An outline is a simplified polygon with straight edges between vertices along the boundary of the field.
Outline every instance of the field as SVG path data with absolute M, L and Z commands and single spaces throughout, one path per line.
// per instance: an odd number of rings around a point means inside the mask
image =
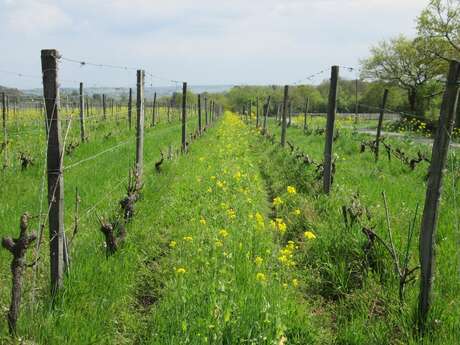
M 280 127 L 272 118 L 269 122 L 268 135 L 264 137 L 255 127 L 254 115 L 249 119 L 228 112 L 191 145 L 188 154 L 179 154 L 180 124 L 176 113 L 168 123 L 165 109 L 161 109 L 156 127 L 146 126 L 144 186 L 132 220 L 126 224 L 127 236 L 117 252 L 107 257 L 98 217 L 109 218 L 119 213 L 119 202 L 126 193 L 129 171 L 135 160 L 135 133 L 127 127 L 126 111 L 123 107 L 118 117 L 88 119 L 89 142 L 79 144 L 79 122 L 63 121 L 63 132 L 67 144 L 76 143 L 65 155 L 65 226 L 71 260 L 61 293 L 53 300 L 49 297 L 48 244 L 45 228 L 44 240 L 27 253 L 27 263 L 35 263 L 25 269 L 22 306 L 17 332 L 24 343 L 41 344 L 415 344 L 419 342 L 413 329 L 418 293 L 418 234 L 428 163 L 423 161 L 412 168 L 392 155 L 390 161 L 383 147 L 377 165 L 371 152 L 361 152 L 361 144 L 370 138 L 355 131 L 351 119 L 338 120 L 339 135 L 334 145 L 336 172 L 330 197 L 322 194 L 317 162 L 322 162 L 324 139 L 322 119 L 309 119 L 306 133 L 302 127 L 302 119 L 296 118 L 287 131 L 288 146 L 282 149 L 278 143 Z M 4 206 L 0 212 L 2 236 L 16 234 L 20 214 L 29 212 L 34 216 L 31 227 L 38 231 L 47 207 L 43 181 L 45 136 L 39 113 L 30 110 L 19 131 L 11 122 L 9 151 L 10 167 L 4 170 L 2 191 Z M 449 156 L 439 229 L 436 277 L 434 305 L 430 318 L 430 333 L 424 340 L 426 344 L 454 344 L 460 335 L 458 271 L 458 209 L 459 175 L 457 151 L 452 150 Z M 10 288 L 9 254 L 4 249 L 0 253 L 0 307 L 8 310 Z M 384 244 L 390 243 L 386 211 L 400 267 L 414 270 L 400 297 L 395 262 Z M 417 151 L 429 156 L 430 148 L 413 142 L 387 138 L 385 144 L 415 158 Z M 32 157 L 34 164 L 22 170 L 18 158 L 20 151 Z M 7 323 L 2 319 L 0 325 L 1 343 L 10 343 Z M 194 113 L 189 119 L 188 134 L 196 131 L 197 119 Z M 155 163 L 160 161 L 160 149 L 166 159 L 156 170 Z M 409 247 L 407 239 L 410 227 L 414 229 Z

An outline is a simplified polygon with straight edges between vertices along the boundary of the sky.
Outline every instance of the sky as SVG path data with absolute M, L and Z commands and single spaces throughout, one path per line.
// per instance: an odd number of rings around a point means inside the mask
M 291 84 L 317 73 L 310 81 L 314 83 L 328 78 L 331 64 L 356 68 L 361 60 L 368 56 L 370 47 L 383 40 L 402 34 L 410 36 L 415 34 L 415 19 L 429 0 L 128 0 L 0 0 L 0 41 L 2 45 L 0 57 L 0 85 L 21 88 L 41 87 L 40 49 L 57 49 L 62 56 L 59 73 L 61 85 L 67 87 L 77 86 L 80 80 L 90 86 L 135 86 L 136 69 L 146 69 L 146 86 L 175 86 L 177 81 L 186 81 L 193 85 L 276 84 Z M 83 65 L 66 59 L 91 63 L 130 67 L 125 69 Z M 341 68 L 342 77 L 355 78 L 356 72 Z

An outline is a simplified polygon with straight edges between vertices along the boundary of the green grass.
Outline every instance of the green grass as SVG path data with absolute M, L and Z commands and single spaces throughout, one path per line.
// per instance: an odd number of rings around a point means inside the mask
M 110 265 L 101 265 L 105 260 L 105 255 L 99 256 L 103 248 L 96 215 L 111 215 L 118 210 L 118 202 L 124 195 L 129 170 L 133 165 L 135 158 L 135 129 L 128 130 L 126 120 L 118 122 L 110 117 L 104 122 L 99 118 L 88 119 L 89 142 L 82 144 L 64 158 L 64 166 L 70 166 L 122 143 L 126 143 L 114 149 L 65 171 L 65 228 L 68 238 L 72 238 L 74 218 L 75 189 L 78 188 L 81 201 L 79 231 L 71 247 L 72 265 L 69 279 L 73 283 L 67 283 L 63 299 L 73 291 L 82 297 L 71 299 L 74 306 L 95 315 L 91 305 L 102 310 L 107 306 L 103 303 L 94 303 L 83 307 L 82 299 L 94 289 L 93 282 L 100 281 L 99 287 L 105 291 L 107 286 L 101 277 L 109 275 Z M 3 170 L 1 194 L 2 200 L 0 236 L 10 235 L 17 236 L 20 215 L 26 211 L 36 216 L 41 212 L 46 214 L 46 187 L 43 183 L 45 137 L 42 125 L 25 122 L 25 129 L 9 145 L 10 168 Z M 40 258 L 36 273 L 31 269 L 26 270 L 22 314 L 19 325 L 20 335 L 27 330 L 49 341 L 52 333 L 46 325 L 55 322 L 54 317 L 49 316 L 50 304 L 48 297 L 49 287 L 47 226 L 38 258 Z M 146 127 L 144 159 L 146 176 L 153 174 L 155 161 L 159 160 L 161 149 L 166 155 L 170 145 L 178 150 L 180 143 L 180 124 L 177 119 L 169 124 L 163 111 L 158 125 L 153 128 Z M 0 305 L 3 311 L 8 308 L 10 291 L 9 253 L 2 249 L 0 253 Z M 16 154 L 25 148 L 34 159 L 35 164 L 21 172 Z M 67 143 L 79 140 L 79 123 L 74 122 L 67 138 Z M 188 126 L 188 134 L 196 130 L 196 117 L 191 117 Z M 0 323 L 0 334 L 4 337 L 7 332 L 6 323 L 3 319 Z M 32 229 L 38 229 L 39 217 L 32 220 Z M 69 332 L 80 332 L 79 327 L 59 333 L 63 336 Z M 34 257 L 32 248 L 28 254 L 28 262 L 32 262 Z M 64 310 L 72 318 L 72 307 Z M 30 327 L 31 322 L 37 324 L 36 329 Z M 108 320 L 101 316 L 100 322 L 104 323 Z M 51 314 L 57 313 L 58 307 Z M 123 278 L 127 275 L 123 274 L 119 278 Z
M 369 252 L 362 250 L 368 241 L 361 231 L 365 225 L 387 239 L 382 190 L 387 195 L 393 232 L 398 250 L 402 251 L 409 223 L 417 204 L 423 205 L 427 163 L 422 163 L 413 171 L 396 159 L 388 161 L 384 153 L 377 165 L 369 152 L 359 153 L 361 139 L 369 139 L 343 126 L 333 149 L 338 159 L 332 194 L 324 196 L 315 169 L 296 160 L 289 150 L 278 145 L 280 127 L 270 121 L 270 131 L 276 135 L 274 145 L 231 113 L 227 114 L 190 147 L 190 151 L 164 163 L 160 173 L 155 172 L 153 164 L 170 144 L 179 147 L 180 125 L 177 120 L 146 129 L 145 156 L 145 184 L 133 221 L 127 225 L 127 240 L 118 252 L 107 259 L 95 214 L 113 215 L 124 192 L 124 179 L 134 159 L 134 134 L 114 121 L 95 124 L 90 133 L 90 142 L 79 146 L 64 162 L 69 166 L 126 140 L 132 140 L 118 149 L 68 170 L 65 175 L 66 211 L 66 231 L 72 233 L 75 186 L 80 189 L 82 214 L 103 198 L 83 220 L 71 250 L 72 266 L 61 293 L 53 305 L 48 296 L 49 283 L 46 242 L 42 247 L 34 301 L 32 297 L 33 270 L 27 268 L 19 330 L 21 339 L 37 344 L 400 344 L 419 344 L 412 327 L 417 298 L 418 279 L 407 286 L 404 305 L 399 304 L 396 278 L 391 260 L 377 241 Z M 454 150 L 450 155 L 443 197 L 437 244 L 438 250 L 434 302 L 426 344 L 455 344 L 460 335 L 458 261 L 458 156 Z M 17 164 L 5 171 L 2 189 L 4 208 L 0 211 L 1 235 L 16 234 L 19 215 L 25 211 L 38 212 L 43 164 L 39 163 L 21 173 Z M 287 138 L 317 162 L 322 162 L 324 136 L 315 134 L 306 136 L 300 128 L 293 126 L 288 129 Z M 0 253 L 0 307 L 7 308 L 10 288 L 9 255 L 3 249 Z M 371 216 L 361 216 L 356 224 L 346 227 L 342 215 L 342 206 L 351 204 L 354 196 Z M 401 142 L 389 139 L 390 144 L 414 155 L 419 149 L 429 154 L 428 146 L 419 146 L 407 140 Z M 410 267 L 416 266 L 420 210 L 410 257 Z M 40 157 L 40 145 L 33 145 L 36 138 L 23 136 L 21 145 L 26 145 L 34 156 Z M 0 342 L 8 343 L 6 321 L 0 320 Z M 77 140 L 79 133 L 70 131 L 69 140 Z M 322 127 L 321 119 L 315 120 L 309 126 Z M 189 132 L 194 130 L 197 120 L 193 117 Z M 18 150 L 19 143 L 12 143 L 11 150 Z
M 263 166 L 274 187 L 274 195 L 285 193 L 286 186 L 291 184 L 297 187 L 302 197 L 295 207 L 301 207 L 304 220 L 292 224 L 289 236 L 294 239 L 301 237 L 305 225 L 318 236 L 315 245 L 299 255 L 297 260 L 302 262 L 301 269 L 305 290 L 305 299 L 312 301 L 321 301 L 335 316 L 335 344 L 399 344 L 418 343 L 413 331 L 413 317 L 417 306 L 418 278 L 406 287 L 405 303 L 399 308 L 397 278 L 394 273 L 392 261 L 379 243 L 375 244 L 370 257 L 363 249 L 368 240 L 361 231 L 362 227 L 372 227 L 381 237 L 388 239 L 382 196 L 383 190 L 387 195 L 393 235 L 400 255 L 404 252 L 408 227 L 418 203 L 420 208 L 416 222 L 414 239 L 410 251 L 410 267 L 418 266 L 418 238 L 426 188 L 426 178 L 428 163 L 422 163 L 413 171 L 396 159 L 388 160 L 382 149 L 380 161 L 375 165 L 373 153 L 360 153 L 360 142 L 369 138 L 342 127 L 339 139 L 333 144 L 337 170 L 331 195 L 327 197 L 321 194 L 322 181 L 315 179 L 317 175 L 313 168 L 298 162 L 288 149 L 280 149 L 278 145 L 270 148 Z M 423 342 L 427 344 L 455 344 L 460 336 L 460 318 L 455 310 L 460 310 L 459 297 L 460 280 L 458 274 L 459 255 L 458 248 L 459 211 L 458 198 L 459 192 L 458 155 L 456 151 L 451 151 L 444 185 L 437 239 L 437 260 L 433 307 L 429 322 L 431 330 Z M 324 148 L 324 135 L 305 135 L 302 129 L 293 126 L 287 130 L 287 140 L 299 147 L 317 162 L 321 162 Z M 358 196 L 361 205 L 369 210 L 370 219 L 363 215 L 359 223 L 347 228 L 342 217 L 342 206 L 351 205 L 354 194 Z M 413 143 L 409 140 L 397 141 L 389 139 L 388 142 L 413 156 L 420 150 L 430 155 L 429 147 Z M 278 143 L 280 127 L 272 123 L 270 129 Z M 278 216 L 286 216 L 286 211 L 281 208 Z

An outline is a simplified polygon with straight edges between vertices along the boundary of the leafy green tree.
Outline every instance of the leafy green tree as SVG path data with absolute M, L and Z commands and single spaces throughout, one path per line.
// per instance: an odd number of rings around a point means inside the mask
M 427 103 L 427 98 L 433 89 L 442 90 L 442 84 L 435 81 L 441 76 L 445 74 L 446 68 L 446 62 L 434 54 L 429 50 L 425 41 L 419 38 L 411 39 L 404 37 L 402 35 L 389 41 L 384 41 L 371 48 L 371 56 L 362 62 L 362 77 L 400 87 L 406 91 L 408 100 L 409 110 L 419 116 L 424 116 Z
M 374 82 L 369 84 L 364 93 L 360 98 L 361 110 L 368 112 L 376 112 L 381 105 L 384 91 L 385 89 L 389 89 L 389 94 L 386 107 L 393 111 L 402 111 L 407 105 L 407 101 L 405 96 L 404 91 L 397 87 L 393 86 L 386 85 L 382 83 L 378 82 Z
M 460 58 L 460 1 L 456 0 L 431 0 L 426 9 L 422 11 L 421 15 L 417 18 L 417 27 L 420 36 L 425 39 L 430 50 L 439 57 L 445 59 Z

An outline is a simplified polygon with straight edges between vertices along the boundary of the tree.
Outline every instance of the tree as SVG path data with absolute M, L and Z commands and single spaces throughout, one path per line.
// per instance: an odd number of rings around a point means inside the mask
M 430 3 L 417 19 L 417 28 L 420 36 L 426 40 L 431 49 L 436 55 L 445 59 L 460 58 L 460 0 L 431 0 Z
M 389 96 L 387 101 L 386 108 L 390 110 L 387 112 L 403 110 L 405 105 L 408 105 L 405 102 L 406 98 L 404 93 L 400 88 L 393 86 L 386 85 L 378 82 L 374 82 L 368 86 L 363 94 L 360 99 L 360 104 L 363 109 L 369 112 L 377 112 L 380 107 L 381 107 L 383 94 L 385 89 L 389 89 Z
M 290 91 L 290 99 L 292 103 L 294 112 L 305 112 L 305 105 L 308 98 L 309 100 L 309 111 L 313 111 L 319 108 L 324 102 L 324 100 L 320 93 L 314 86 L 308 85 L 302 85 L 294 87 Z
M 454 59 L 460 59 L 460 0 L 432 0 L 425 10 L 421 14 L 417 20 L 417 27 L 419 35 L 426 41 L 434 54 L 445 60 Z M 460 128 L 460 112 L 458 112 L 456 119 L 456 126 Z
M 425 41 L 419 38 L 409 39 L 403 36 L 400 36 L 389 41 L 384 41 L 371 48 L 371 56 L 362 62 L 363 71 L 362 77 L 367 78 L 400 87 L 407 92 L 409 110 L 419 116 L 424 116 L 426 104 L 430 93 L 435 87 L 439 92 L 442 88 L 442 84 L 438 82 L 439 77 L 445 74 L 446 68 L 446 61 L 441 59 L 430 50 Z

